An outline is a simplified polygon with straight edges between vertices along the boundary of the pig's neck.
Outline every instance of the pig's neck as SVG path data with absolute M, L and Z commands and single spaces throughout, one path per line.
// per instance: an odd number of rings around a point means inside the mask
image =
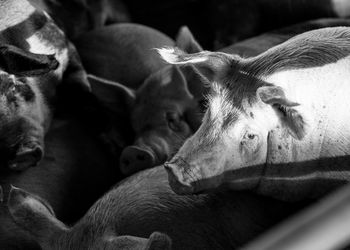
M 1 0 L 0 5 L 0 32 L 8 28 L 21 23 L 25 21 L 35 10 L 35 9 L 28 1 L 24 0 Z
M 349 157 L 350 153 L 350 86 L 349 82 L 350 76 L 350 61 L 348 57 L 335 63 L 320 67 L 283 72 L 273 75 L 267 80 L 284 88 L 286 92 L 286 96 L 292 100 L 301 104 L 297 109 L 304 114 L 309 126 L 307 135 L 300 141 L 293 138 L 281 127 L 270 132 L 268 146 L 267 166 L 262 178 L 258 192 L 286 200 L 296 200 L 319 196 L 339 185 L 349 181 L 350 177 Z

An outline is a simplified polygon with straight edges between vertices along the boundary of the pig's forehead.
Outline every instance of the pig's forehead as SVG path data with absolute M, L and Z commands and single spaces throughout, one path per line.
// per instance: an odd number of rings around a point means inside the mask
M 232 124 L 233 122 L 237 121 L 242 113 L 242 109 L 241 109 L 240 105 L 236 105 L 236 103 L 229 100 L 226 92 L 223 89 L 220 94 L 216 93 L 212 94 L 209 98 L 208 107 L 205 120 L 212 125 L 209 127 L 225 128 L 228 124 Z
M 249 115 L 256 105 L 257 108 L 258 100 L 256 96 L 256 91 L 257 87 L 253 85 L 247 86 L 249 85 L 225 85 L 221 83 L 213 83 L 212 86 L 210 95 L 208 97 L 207 121 L 216 126 L 218 126 L 224 129 L 234 124 L 241 118 L 246 115 Z
M 215 82 L 211 86 L 211 92 L 214 94 L 220 95 L 224 94 L 229 99 L 239 104 L 241 99 L 246 98 L 252 97 L 256 96 L 256 92 L 259 87 L 268 84 L 268 83 L 264 81 L 259 77 L 254 76 L 244 72 L 236 71 L 231 71 L 233 72 L 228 72 L 225 76 L 221 77 Z
M 258 86 L 257 84 L 229 84 L 231 85 L 219 83 L 214 82 L 211 87 L 211 91 L 208 97 L 209 107 L 213 107 L 212 108 L 220 106 L 220 110 L 224 111 L 237 109 L 240 110 L 247 108 L 245 107 L 250 107 L 257 103 L 257 98 L 256 93 Z

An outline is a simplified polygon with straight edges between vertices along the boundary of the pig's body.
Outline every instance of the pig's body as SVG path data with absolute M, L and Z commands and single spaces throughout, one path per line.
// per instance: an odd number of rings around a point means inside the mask
M 221 49 L 218 51 L 235 54 L 239 55 L 243 57 L 251 57 L 256 56 L 277 45 L 297 35 L 310 30 L 322 28 L 327 27 L 346 26 L 350 26 L 350 22 L 349 19 L 333 18 L 325 18 L 323 19 L 318 19 L 300 23 L 294 25 L 271 31 L 262 34 L 233 44 L 233 45 Z
M 154 50 L 155 47 L 172 46 L 175 44 L 173 40 L 164 34 L 154 29 L 142 25 L 125 23 L 127 24 L 118 24 L 105 27 L 89 32 L 79 37 L 75 42 L 76 46 L 81 57 L 84 66 L 88 73 L 114 81 L 119 82 L 133 89 L 136 89 L 143 84 L 144 80 L 153 73 L 159 70 L 165 66 L 165 62 L 158 57 Z
M 55 119 L 49 132 L 46 138 L 47 152 L 43 160 L 37 167 L 29 169 L 21 173 L 1 172 L 0 177 L 0 183 L 4 190 L 5 201 L 7 200 L 10 184 L 22 188 L 42 197 L 48 201 L 59 218 L 65 222 L 72 223 L 82 216 L 91 204 L 116 181 L 115 163 L 111 155 L 105 152 L 100 142 L 87 132 L 83 124 L 73 119 L 67 120 Z M 12 250 L 17 249 L 40 249 L 36 242 L 24 231 L 17 226 L 10 217 L 5 203 L 0 206 L 0 249 Z M 93 180 L 93 186 L 91 180 Z
M 163 167 L 155 167 L 141 172 L 123 181 L 115 187 L 94 204 L 83 218 L 67 231 L 56 235 L 55 239 L 45 241 L 52 242 L 52 249 L 88 249 L 105 235 L 130 235 L 146 238 L 155 231 L 166 233 L 172 240 L 172 249 L 235 249 L 253 238 L 295 210 L 299 206 L 279 202 L 271 199 L 244 193 L 222 192 L 192 196 L 180 196 L 173 193 L 167 182 L 167 175 Z M 12 200 L 9 205 L 16 221 L 31 221 L 25 216 L 19 220 L 16 214 L 17 208 L 12 206 Z M 40 236 L 32 231 L 38 238 L 46 238 L 45 230 Z M 30 226 L 27 230 L 31 230 Z
M 344 18 L 350 16 L 350 3 L 346 0 L 310 0 L 306 1 L 300 0 L 280 0 L 277 2 L 273 0 L 222 0 L 220 1 L 209 1 L 209 6 L 212 13 L 210 20 L 215 36 L 214 48 L 218 49 L 228 45 L 267 31 L 280 28 L 300 22 L 320 18 L 333 18 L 337 17 Z

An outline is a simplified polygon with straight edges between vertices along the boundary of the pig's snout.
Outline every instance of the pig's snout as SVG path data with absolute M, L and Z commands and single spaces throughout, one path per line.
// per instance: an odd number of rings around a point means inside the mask
M 36 166 L 42 158 L 43 156 L 43 150 L 41 146 L 37 145 L 32 145 L 34 146 L 26 147 L 22 148 L 21 150 L 17 152 L 15 158 L 9 162 L 9 168 L 13 170 L 21 171 L 27 169 L 27 168 Z
M 175 193 L 180 195 L 189 194 L 193 194 L 195 191 L 193 186 L 189 180 L 186 181 L 179 167 L 175 164 L 169 163 L 168 162 L 164 164 L 164 166 L 168 174 L 169 185 Z
M 138 171 L 149 168 L 155 165 L 155 157 L 153 153 L 149 151 L 137 146 L 127 146 L 123 151 L 121 155 L 120 162 L 120 168 L 123 174 L 129 175 Z

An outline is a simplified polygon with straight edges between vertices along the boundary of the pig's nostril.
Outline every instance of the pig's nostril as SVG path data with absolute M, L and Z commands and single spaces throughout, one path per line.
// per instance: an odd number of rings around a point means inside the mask
M 166 162 L 165 161 L 164 166 L 167 171 L 171 171 L 171 168 L 169 164 L 167 163 L 169 162 Z
M 146 160 L 146 156 L 144 155 L 142 155 L 138 154 L 136 158 L 138 159 L 136 160 L 142 161 Z
M 166 170 L 168 174 L 168 175 L 172 180 L 177 179 L 177 175 L 176 175 L 174 170 L 172 166 L 170 166 L 172 165 L 166 162 L 165 164 L 164 162 L 164 167 Z
M 164 166 L 168 174 L 168 178 L 169 184 L 173 191 L 176 193 L 181 195 L 186 194 L 191 194 L 194 192 L 194 188 L 190 182 L 184 181 L 182 173 L 179 169 L 178 166 L 170 163 L 165 163 Z
M 131 162 L 127 159 L 122 159 L 121 162 L 123 165 L 129 165 L 130 163 Z
M 41 147 L 39 146 L 35 146 L 31 148 L 25 148 L 21 150 L 21 151 L 17 153 L 15 159 L 9 162 L 9 167 L 14 170 L 23 170 L 30 167 L 36 166 L 42 158 L 43 156 L 43 151 Z
M 43 152 L 41 148 L 40 147 L 36 147 L 32 152 L 31 154 L 34 160 L 36 161 L 35 164 L 39 161 L 40 161 L 43 155 Z

